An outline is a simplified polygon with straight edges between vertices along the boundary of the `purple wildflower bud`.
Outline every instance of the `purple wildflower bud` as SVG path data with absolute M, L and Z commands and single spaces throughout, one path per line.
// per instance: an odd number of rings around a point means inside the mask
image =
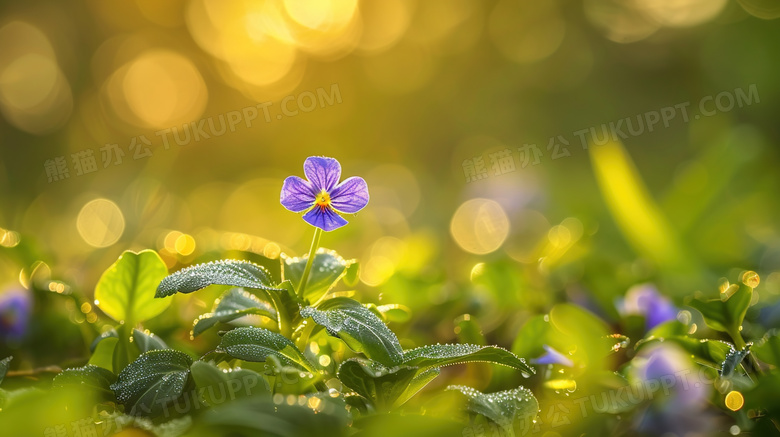
M 337 159 L 325 157 L 308 157 L 304 164 L 304 172 L 308 180 L 295 176 L 291 176 L 285 179 L 281 192 L 280 201 L 285 208 L 293 212 L 304 212 L 303 219 L 310 224 L 325 231 L 331 231 L 349 223 L 339 214 L 350 213 L 356 213 L 366 206 L 369 200 L 369 193 L 365 180 L 360 177 L 351 177 L 339 183 L 341 175 L 341 167 Z
M 0 294 L 0 337 L 6 341 L 18 341 L 23 337 L 27 330 L 31 311 L 32 301 L 28 291 L 22 288 L 9 288 Z
M 646 328 L 648 331 L 658 325 L 667 321 L 673 320 L 677 317 L 678 310 L 669 299 L 661 294 L 653 284 L 640 284 L 630 288 L 623 299 L 617 305 L 619 312 L 623 315 L 640 315 L 644 316 L 646 323 Z
M 537 358 L 532 360 L 533 363 L 545 365 L 550 364 L 557 364 L 568 367 L 573 367 L 574 365 L 571 359 L 568 358 L 553 348 L 547 345 L 543 345 L 544 350 L 545 349 L 546 353 L 541 356 Z

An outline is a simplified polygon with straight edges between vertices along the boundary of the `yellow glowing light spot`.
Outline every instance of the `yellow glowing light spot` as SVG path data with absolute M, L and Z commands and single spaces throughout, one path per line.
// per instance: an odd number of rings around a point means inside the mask
M 722 301 L 726 301 L 732 296 L 739 290 L 739 285 L 737 284 L 733 284 L 730 286 L 725 290 L 720 293 L 721 302 Z
M 370 257 L 366 263 L 360 268 L 359 275 L 361 281 L 371 286 L 377 286 L 382 284 L 388 280 L 395 272 L 395 263 L 386 257 L 379 255 Z
M 332 13 L 332 2 L 327 0 L 285 0 L 284 5 L 287 12 L 292 19 L 302 25 L 312 29 L 319 29 L 328 26 Z
M 19 233 L 14 231 L 2 230 L 0 228 L 0 246 L 7 247 L 11 248 L 17 246 L 21 242 L 21 238 Z
M 291 394 L 288 394 L 286 398 L 286 402 L 287 404 L 292 406 L 293 405 L 297 402 L 297 398 L 295 395 Z
M 85 302 L 81 305 L 80 309 L 84 314 L 88 313 L 92 310 L 92 306 L 87 302 Z
M 208 92 L 204 81 L 199 71 L 189 59 L 175 52 L 168 50 L 150 50 L 143 53 L 116 71 L 108 81 L 106 89 L 110 101 L 117 113 L 131 123 L 148 128 L 157 129 L 180 125 L 197 119 L 204 111 L 208 98 Z
M 314 354 L 316 355 L 319 354 L 320 349 L 318 344 L 315 342 L 311 342 L 309 345 L 310 351 Z
M 549 380 L 544 383 L 544 386 L 553 390 L 563 390 L 572 391 L 576 390 L 577 386 L 576 381 L 569 379 L 552 379 L 554 380 Z
M 725 278 L 721 278 L 719 281 L 719 289 L 720 293 L 725 293 L 726 291 L 730 286 L 731 285 L 729 281 Z
M 125 226 L 125 221 L 122 212 L 116 204 L 108 199 L 99 198 L 91 201 L 84 205 L 78 215 L 77 220 L 77 228 L 80 235 L 85 242 L 91 246 L 100 248 L 110 246 L 117 242 L 124 232 Z
M 175 246 L 176 252 L 183 256 L 187 256 L 192 254 L 196 247 L 196 243 L 194 239 L 191 235 L 186 234 L 182 234 L 176 239 Z
M 73 105 L 71 89 L 57 62 L 53 49 L 47 37 L 36 27 L 20 21 L 13 21 L 0 28 L 0 46 L 5 48 L 0 55 L 0 111 L 6 120 L 18 128 L 31 133 L 38 134 L 54 129 L 65 123 L 71 114 Z
M 57 82 L 59 69 L 53 60 L 37 54 L 27 54 L 16 59 L 0 73 L 0 95 L 8 104 L 21 109 L 29 109 L 42 103 L 49 95 L 55 87 Z
M 733 411 L 738 411 L 743 407 L 744 403 L 744 397 L 740 392 L 736 391 L 731 391 L 726 395 L 725 402 L 726 407 Z
M 755 288 L 759 285 L 760 281 L 760 277 L 756 272 L 752 271 L 748 271 L 743 273 L 741 279 L 744 284 L 751 288 Z
M 475 281 L 477 279 L 484 273 L 485 269 L 485 264 L 483 263 L 478 263 L 473 266 L 473 267 L 470 274 L 470 279 L 471 281 Z
M 281 250 L 280 246 L 277 244 L 272 242 L 268 242 L 263 248 L 262 254 L 266 257 L 272 259 L 276 259 L 280 256 Z
M 322 400 L 316 397 L 310 397 L 308 400 L 308 407 L 314 410 L 320 409 L 319 408 Z
M 163 248 L 172 253 L 176 252 L 176 242 L 179 237 L 183 235 L 181 232 L 173 230 L 167 233 L 163 241 Z
M 326 355 L 320 355 L 318 359 L 319 364 L 324 367 L 330 365 L 331 361 L 330 357 Z
M 640 8 L 647 14 L 647 16 L 662 25 L 672 27 L 687 27 L 701 24 L 712 19 L 718 15 L 727 4 L 727 0 L 648 0 L 635 3 Z
M 620 43 L 631 43 L 647 38 L 659 29 L 660 25 L 645 15 L 634 2 L 627 2 L 620 0 L 585 0 L 584 5 L 585 15 L 609 40 Z
M 464 202 L 456 211 L 450 224 L 450 232 L 457 244 L 465 251 L 476 254 L 486 254 L 497 250 L 505 241 L 509 233 L 510 227 L 508 218 L 501 205 L 491 199 L 476 198 Z

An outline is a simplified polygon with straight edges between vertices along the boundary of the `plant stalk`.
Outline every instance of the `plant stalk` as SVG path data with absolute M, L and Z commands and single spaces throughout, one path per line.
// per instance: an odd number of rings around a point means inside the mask
M 301 280 L 297 293 L 298 297 L 302 300 L 304 299 L 304 295 L 305 289 L 313 263 L 313 260 L 316 254 L 319 244 L 322 232 L 322 229 L 318 228 L 315 228 L 315 232 L 313 238 L 307 261 Z

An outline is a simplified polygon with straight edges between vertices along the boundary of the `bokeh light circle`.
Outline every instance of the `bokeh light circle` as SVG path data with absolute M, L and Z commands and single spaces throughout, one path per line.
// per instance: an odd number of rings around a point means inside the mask
M 102 248 L 110 246 L 117 242 L 123 234 L 125 227 L 125 222 L 123 214 L 117 204 L 105 198 L 99 198 L 90 201 L 83 206 L 80 211 L 77 218 L 77 228 L 80 235 L 85 242 L 91 246 L 98 248 Z
M 499 203 L 491 199 L 475 198 L 467 201 L 460 205 L 453 217 L 450 224 L 450 231 L 453 238 L 462 249 L 473 254 L 487 254 L 499 249 L 506 239 L 510 230 L 509 220 L 504 210 Z

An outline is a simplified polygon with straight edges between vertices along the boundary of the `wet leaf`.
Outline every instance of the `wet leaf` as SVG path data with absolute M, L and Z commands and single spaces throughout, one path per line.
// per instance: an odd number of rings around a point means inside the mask
M 82 390 L 91 390 L 104 400 L 108 400 L 112 401 L 116 398 L 110 386 L 116 381 L 117 377 L 110 371 L 104 368 L 89 364 L 83 367 L 77 368 L 65 369 L 55 377 L 52 383 L 53 388 L 73 387 Z
M 211 285 L 220 285 L 278 291 L 280 289 L 272 287 L 271 275 L 265 268 L 248 261 L 238 260 L 221 260 L 188 267 L 166 277 L 160 282 L 154 297 L 160 298 L 172 295 L 177 292 L 184 293 L 191 293 Z
M 201 402 L 212 406 L 233 398 L 261 394 L 266 394 L 270 393 L 267 383 L 259 373 L 246 369 L 234 369 L 227 371 L 221 369 L 211 363 L 197 360 L 190 368 L 193 380 L 198 390 Z
M 418 372 L 418 368 L 405 366 L 389 368 L 375 361 L 359 358 L 352 358 L 343 362 L 338 371 L 338 377 L 342 383 L 362 396 L 370 400 L 378 411 L 388 411 L 395 406 L 396 401 L 402 396 L 413 379 Z
M 736 350 L 734 349 L 730 350 L 723 362 L 719 371 L 720 376 L 724 378 L 731 378 L 734 374 L 737 368 L 748 354 L 749 354 L 751 345 L 750 344 L 741 350 Z
M 168 349 L 168 347 L 164 341 L 149 331 L 141 331 L 137 329 L 134 329 L 132 335 L 133 341 L 140 354 L 152 350 L 157 350 Z
M 216 301 L 212 312 L 202 315 L 195 321 L 192 332 L 192 336 L 196 336 L 220 322 L 226 323 L 248 315 L 261 315 L 276 321 L 277 317 L 276 311 L 270 303 L 261 300 L 256 296 L 237 287 L 226 292 Z
M 347 298 L 335 298 L 327 301 L 319 309 L 309 307 L 302 309 L 300 313 L 303 318 L 312 318 L 316 323 L 325 327 L 330 335 L 341 338 L 351 349 L 362 353 L 367 357 L 384 365 L 392 367 L 401 363 L 403 351 L 396 336 L 381 320 L 378 316 L 355 300 Z
M 265 361 L 269 355 L 276 356 L 284 365 L 290 365 L 303 370 L 314 373 L 313 367 L 310 363 L 289 339 L 277 333 L 262 328 L 252 327 L 244 327 L 230 330 L 223 336 L 217 351 L 226 353 L 233 357 L 248 361 L 259 362 Z
M 403 365 L 416 366 L 424 369 L 471 362 L 487 362 L 511 367 L 532 374 L 536 372 L 525 361 L 507 350 L 496 346 L 484 346 L 465 344 L 447 344 L 443 345 L 429 345 L 407 351 L 403 353 Z
M 510 435 L 514 435 L 514 430 L 519 430 L 518 434 L 521 435 L 531 429 L 539 408 L 539 404 L 531 391 L 522 387 L 510 390 L 493 393 L 483 393 L 468 386 L 448 386 L 447 390 L 458 391 L 467 398 L 466 410 L 474 414 L 482 415 L 498 425 L 507 432 L 511 431 Z
M 341 278 L 345 276 L 349 267 L 355 262 L 345 260 L 334 251 L 320 248 L 315 255 L 304 292 L 304 298 L 311 302 L 316 302 L 335 286 Z M 297 291 L 299 288 L 301 279 L 309 256 L 291 258 L 283 253 L 281 257 L 283 279 L 291 281 Z M 351 275 L 357 273 L 350 270 Z
M 150 351 L 143 354 L 120 372 L 115 383 L 111 385 L 118 401 L 125 406 L 125 412 L 131 415 L 148 416 L 157 416 L 167 409 L 169 405 L 183 394 L 189 380 L 190 368 L 192 360 L 187 354 L 175 350 L 167 349 Z
M 1 384 L 6 375 L 13 357 L 11 356 L 10 356 L 0 360 L 0 382 Z

